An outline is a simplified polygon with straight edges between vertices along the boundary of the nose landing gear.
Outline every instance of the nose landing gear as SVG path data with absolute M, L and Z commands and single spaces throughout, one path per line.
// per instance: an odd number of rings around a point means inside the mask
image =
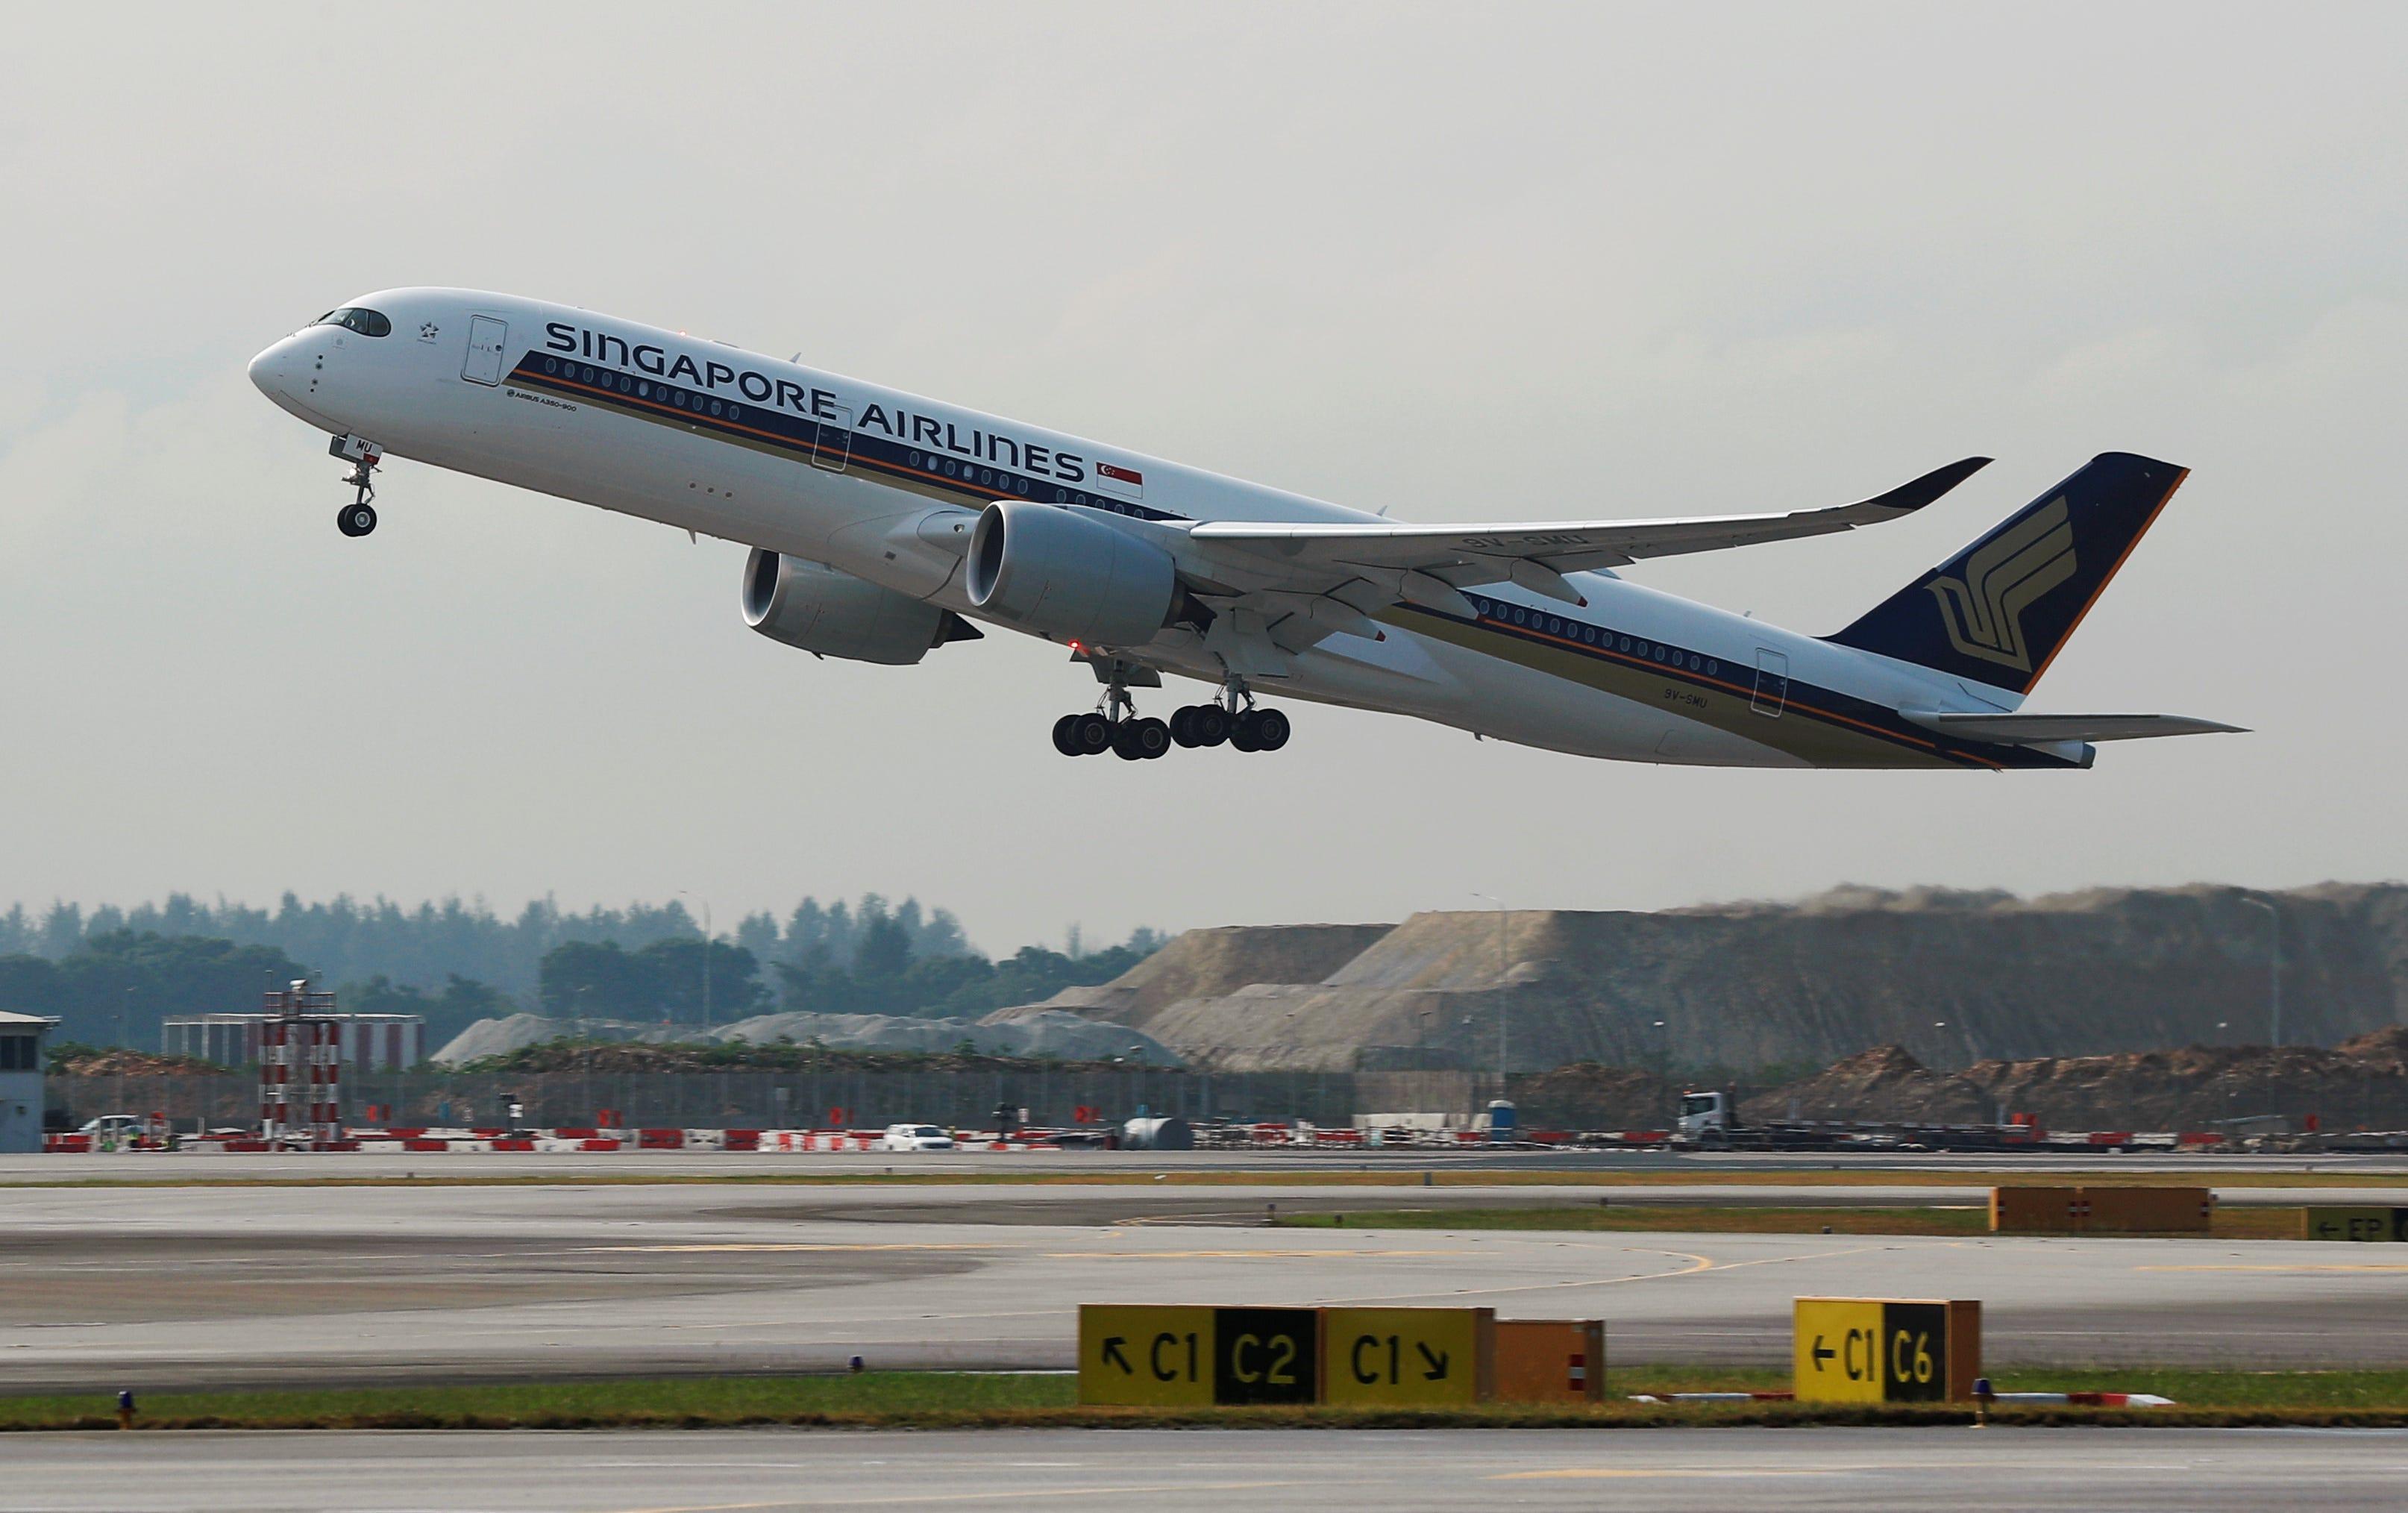
M 380 446 L 356 437 L 347 435 L 335 437 L 329 445 L 329 454 L 353 463 L 352 470 L 341 482 L 356 490 L 354 500 L 337 512 L 337 527 L 341 534 L 350 538 L 366 537 L 375 529 L 379 517 L 371 502 L 374 497 L 373 472 L 381 461 L 382 452 Z

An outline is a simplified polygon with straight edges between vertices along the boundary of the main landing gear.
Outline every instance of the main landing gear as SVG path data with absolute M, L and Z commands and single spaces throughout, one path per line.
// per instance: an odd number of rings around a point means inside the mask
M 329 446 L 329 454 L 352 462 L 354 468 L 341 482 L 356 490 L 354 501 L 342 507 L 337 513 L 337 528 L 343 536 L 355 539 L 372 533 L 379 519 L 371 501 L 374 497 L 373 471 L 381 461 L 382 452 L 376 444 L 349 435 L 335 437 Z
M 1064 715 L 1054 724 L 1053 738 L 1056 750 L 1067 756 L 1089 756 L 1110 750 L 1126 761 L 1159 758 L 1173 745 L 1200 749 L 1226 743 L 1240 752 L 1275 751 L 1286 745 L 1291 733 L 1290 720 L 1277 709 L 1256 709 L 1243 681 L 1232 679 L 1218 701 L 1180 708 L 1168 721 L 1138 717 L 1125 684 L 1115 678 L 1097 712 Z

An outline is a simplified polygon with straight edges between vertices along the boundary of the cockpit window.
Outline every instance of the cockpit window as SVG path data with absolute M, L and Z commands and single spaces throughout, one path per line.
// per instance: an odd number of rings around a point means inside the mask
M 345 307 L 330 311 L 314 324 L 339 325 L 370 338 L 380 338 L 389 335 L 392 328 L 390 320 L 381 313 L 368 309 Z

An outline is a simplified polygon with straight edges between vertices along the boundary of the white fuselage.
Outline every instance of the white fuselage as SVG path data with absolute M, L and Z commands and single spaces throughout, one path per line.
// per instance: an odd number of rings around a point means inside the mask
M 1366 521 L 1373 515 L 704 340 L 540 301 L 459 290 L 406 288 L 361 297 L 392 324 L 381 337 L 326 324 L 306 327 L 260 353 L 253 380 L 290 412 L 330 433 L 364 438 L 390 454 L 817 562 L 987 624 L 963 590 L 961 543 L 926 526 L 1001 497 L 1100 508 L 1156 520 L 1277 522 Z M 1940 740 L 1896 718 L 1898 710 L 1992 709 L 1998 703 L 1956 680 L 1642 587 L 1608 573 L 1572 574 L 1588 605 L 1579 610 L 1508 584 L 1478 590 L 1479 623 L 1433 622 L 1402 605 L 1378 617 L 1385 635 L 1331 634 L 1263 691 L 1429 719 L 1493 738 L 1594 756 L 1667 763 L 1776 767 L 2069 766 L 2067 758 Z M 1219 684 L 1226 670 L 1189 639 L 1167 634 L 1161 645 L 1129 649 L 1162 669 Z

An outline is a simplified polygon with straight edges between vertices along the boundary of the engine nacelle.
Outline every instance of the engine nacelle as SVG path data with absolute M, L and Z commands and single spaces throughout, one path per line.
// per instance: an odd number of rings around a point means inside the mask
M 1061 640 L 1110 646 L 1139 646 L 1150 641 L 1169 621 L 1180 594 L 1172 557 L 1156 546 L 1072 511 L 1010 498 L 987 504 L 973 531 L 963 580 L 970 601 L 978 609 Z
M 805 559 L 754 548 L 746 561 L 741 599 L 745 623 L 770 639 L 823 656 L 889 665 L 914 665 L 934 646 L 952 640 L 975 639 L 979 633 L 958 615 L 832 568 Z

